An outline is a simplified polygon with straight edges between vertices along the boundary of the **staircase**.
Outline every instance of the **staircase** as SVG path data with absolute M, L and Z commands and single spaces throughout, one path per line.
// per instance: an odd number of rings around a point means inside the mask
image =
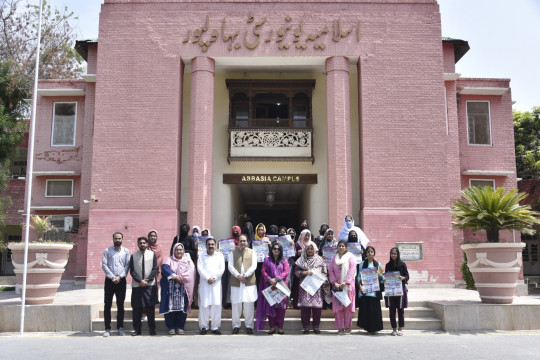
M 409 308 L 405 309 L 405 330 L 442 330 L 442 321 L 435 317 L 434 311 L 423 302 L 409 301 Z M 300 332 L 302 328 L 300 317 L 300 310 L 288 309 L 286 315 L 284 329 L 286 331 Z M 188 316 L 185 327 L 186 332 L 198 333 L 199 329 L 198 322 L 198 310 L 193 309 Z M 334 330 L 334 316 L 331 310 L 330 309 L 322 311 L 320 330 Z M 224 334 L 228 334 L 232 331 L 231 320 L 231 310 L 223 309 L 221 329 Z M 131 303 L 126 301 L 125 305 L 124 330 L 133 330 L 132 321 L 132 314 Z M 99 312 L 99 318 L 92 321 L 91 331 L 104 331 L 103 307 Z M 158 314 L 158 306 L 156 306 L 156 329 L 158 334 L 167 332 L 163 315 Z M 384 306 L 384 301 L 381 302 L 384 330 L 391 330 L 388 310 Z M 116 328 L 116 318 L 117 314 L 116 305 L 114 302 L 111 311 L 112 318 L 111 325 L 113 332 Z M 353 330 L 357 329 L 356 322 L 358 316 L 356 312 L 353 318 Z M 148 332 L 148 327 L 145 321 L 143 321 L 143 333 Z

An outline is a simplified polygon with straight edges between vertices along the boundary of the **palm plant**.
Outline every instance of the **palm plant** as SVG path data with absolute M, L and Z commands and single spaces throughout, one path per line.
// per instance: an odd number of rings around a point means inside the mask
M 505 188 L 501 187 L 494 189 L 489 186 L 473 187 L 461 190 L 461 194 L 466 201 L 460 200 L 453 203 L 450 212 L 453 218 L 453 226 L 463 229 L 469 229 L 473 232 L 480 230 L 486 230 L 488 242 L 499 242 L 499 230 L 516 230 L 526 234 L 532 235 L 536 232 L 532 227 L 533 224 L 540 224 L 540 220 L 537 217 L 540 213 L 532 210 L 530 205 L 519 205 L 520 201 L 527 197 L 527 193 L 518 193 L 516 189 L 511 190 L 505 194 Z
M 51 224 L 50 221 L 51 216 L 43 217 L 38 216 L 40 215 L 31 215 L 32 224 L 30 224 L 30 228 L 34 230 L 36 232 L 39 241 L 43 241 L 45 234 L 50 231 L 57 231 L 56 227 Z

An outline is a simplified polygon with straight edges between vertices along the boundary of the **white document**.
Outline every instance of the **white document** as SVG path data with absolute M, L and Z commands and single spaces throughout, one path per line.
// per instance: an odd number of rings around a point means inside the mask
M 332 291 L 333 295 L 336 299 L 341 305 L 346 307 L 350 305 L 351 301 L 348 296 L 348 292 L 343 290 L 344 291 Z
M 314 296 L 315 294 L 322 285 L 326 280 L 326 276 L 319 271 L 313 271 L 313 275 L 310 275 L 305 278 L 300 285 L 302 289 L 304 289 L 309 295 Z
M 272 286 L 269 286 L 269 287 L 263 290 L 262 293 L 268 302 L 270 306 L 272 306 L 283 301 L 283 299 L 287 297 L 284 293 L 279 290 L 277 286 L 275 290 L 272 290 Z

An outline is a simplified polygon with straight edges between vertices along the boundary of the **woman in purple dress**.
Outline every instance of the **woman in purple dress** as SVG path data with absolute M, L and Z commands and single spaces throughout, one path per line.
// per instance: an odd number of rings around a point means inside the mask
M 259 286 L 259 294 L 257 304 L 255 330 L 264 330 L 266 317 L 268 319 L 270 330 L 267 334 L 272 335 L 277 331 L 278 334 L 284 334 L 283 328 L 288 297 L 286 297 L 280 302 L 271 306 L 262 293 L 263 290 L 271 286 L 274 290 L 277 282 L 283 282 L 288 286 L 289 265 L 287 259 L 283 257 L 283 248 L 279 243 L 273 242 L 271 248 L 271 254 L 267 257 L 264 260 L 261 272 L 261 280 Z

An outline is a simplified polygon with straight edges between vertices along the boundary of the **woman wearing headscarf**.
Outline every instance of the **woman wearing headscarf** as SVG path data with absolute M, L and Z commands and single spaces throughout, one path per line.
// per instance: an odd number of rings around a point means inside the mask
M 290 269 L 288 262 L 283 256 L 283 250 L 282 245 L 275 241 L 271 247 L 271 255 L 265 258 L 262 267 L 262 278 L 260 283 L 256 314 L 255 330 L 265 330 L 265 320 L 268 316 L 270 330 L 267 334 L 272 335 L 277 331 L 280 335 L 284 334 L 283 329 L 286 309 L 287 307 L 287 296 L 281 302 L 271 306 L 262 293 L 263 290 L 271 286 L 275 287 L 278 282 L 283 281 L 288 287 L 288 277 Z
M 350 300 L 349 306 L 344 306 L 333 296 L 332 303 L 332 310 L 335 315 L 335 327 L 338 331 L 338 335 L 350 334 L 352 323 L 352 317 L 355 311 L 355 299 L 356 295 L 355 288 L 356 262 L 355 256 L 348 252 L 346 241 L 342 240 L 338 242 L 338 250 L 335 256 L 330 259 L 329 264 L 329 281 L 334 291 L 344 291 Z
M 330 299 L 330 284 L 326 280 L 313 296 L 299 286 L 297 306 L 301 309 L 301 318 L 304 334 L 309 334 L 310 319 L 313 317 L 312 329 L 315 334 L 320 334 L 319 327 L 324 299 Z M 295 268 L 294 272 L 299 284 L 308 276 L 312 275 L 315 270 L 327 276 L 327 267 L 323 258 L 317 254 L 318 250 L 316 244 L 310 241 L 305 247 L 305 250 L 295 264 Z
M 246 221 L 242 230 L 242 234 L 245 234 L 248 238 L 248 245 L 251 249 L 252 243 L 253 239 L 254 241 L 255 235 L 252 223 L 248 221 Z
M 319 251 L 319 255 L 323 256 L 323 252 L 322 249 L 325 248 L 337 248 L 338 240 L 334 237 L 334 233 L 333 229 L 329 228 L 330 229 L 327 229 L 324 235 L 322 243 L 320 245 Z
M 367 292 L 361 284 L 361 271 L 358 275 L 359 290 L 358 294 L 359 300 L 358 318 L 357 323 L 358 327 L 362 328 L 372 335 L 383 329 L 383 324 L 380 300 L 382 300 L 382 291 L 371 292 Z M 360 270 L 370 268 L 377 268 L 379 281 L 382 283 L 383 269 L 381 264 L 374 259 L 375 254 L 375 250 L 373 246 L 368 246 L 366 249 L 366 260 L 361 262 L 359 265 Z
M 344 225 L 339 234 L 338 239 L 339 241 L 343 240 L 347 241 L 348 239 L 348 235 L 351 230 L 355 230 L 358 236 L 359 240 L 364 248 L 366 248 L 369 242 L 369 240 L 362 230 L 358 227 L 354 226 L 354 220 L 352 216 L 350 215 L 346 215 L 344 219 Z
M 308 229 L 304 229 L 299 235 L 297 241 L 295 245 L 296 255 L 294 259 L 295 263 L 302 255 L 305 250 L 306 246 L 311 242 L 312 235 Z M 300 281 L 293 281 L 291 289 L 291 293 L 293 308 L 298 310 L 299 287 Z
M 185 223 L 180 226 L 180 231 L 179 235 L 175 236 L 175 237 L 171 246 L 170 255 L 173 255 L 173 251 L 174 245 L 181 242 L 184 246 L 185 252 L 190 255 L 192 261 L 196 262 L 197 256 L 197 246 L 193 239 L 189 234 L 190 228 L 190 224 Z
M 266 228 L 264 224 L 262 223 L 257 224 L 257 225 L 255 229 L 255 233 L 254 240 L 259 241 L 263 241 L 268 244 L 270 250 L 271 241 L 266 236 Z M 256 272 L 255 270 L 257 289 L 259 285 L 261 280 L 262 262 L 258 262 L 257 265 Z
M 403 291 L 403 296 L 385 296 L 385 305 L 389 310 L 390 320 L 393 331 L 392 332 L 392 336 L 402 336 L 405 323 L 404 318 L 404 309 L 408 307 L 408 298 L 406 285 L 409 279 L 409 275 L 406 264 L 400 259 L 400 253 L 398 248 L 396 246 L 390 250 L 390 260 L 385 267 L 385 272 L 399 272 L 402 283 Z M 396 332 L 397 325 L 395 317 L 396 309 L 398 314 L 399 327 Z
M 327 230 L 330 228 L 328 224 L 326 223 L 322 223 L 319 230 L 319 236 L 316 236 L 313 241 L 314 241 L 318 248 L 320 248 L 322 243 L 324 240 L 324 236 Z
M 185 249 L 182 243 L 176 243 L 173 248 L 173 255 L 166 258 L 163 263 L 161 285 L 162 293 L 160 305 L 160 314 L 165 314 L 165 323 L 169 330 L 170 336 L 176 334 L 180 335 L 184 333 L 184 327 L 187 316 L 191 310 L 191 305 L 193 298 L 193 292 L 195 280 L 195 266 L 189 255 L 185 251 Z
M 277 225 L 270 225 L 268 231 L 268 235 L 278 235 L 278 233 L 279 229 Z
M 228 269 L 228 260 L 225 263 L 225 270 L 223 274 L 221 279 L 222 289 L 222 305 L 224 309 L 229 309 L 231 305 L 230 297 L 231 293 L 230 284 L 230 273 Z M 241 234 L 241 230 L 239 226 L 236 225 L 232 227 L 231 233 L 232 237 L 235 243 L 235 249 L 238 245 L 238 239 Z
M 206 228 L 204 228 L 203 230 L 202 228 L 201 235 L 201 236 L 205 236 L 207 237 L 212 236 L 211 233 L 210 229 Z
M 351 230 L 348 235 L 348 238 L 347 243 L 358 243 L 358 236 L 355 230 Z M 364 246 L 360 243 L 362 254 L 362 260 L 365 260 L 366 258 L 365 250 Z
M 158 234 L 157 231 L 152 229 L 148 234 L 148 249 L 154 252 L 157 260 L 158 270 L 156 276 L 156 280 L 157 288 L 159 293 L 159 288 L 161 277 L 161 267 L 163 263 L 163 251 L 161 245 L 157 243 Z

